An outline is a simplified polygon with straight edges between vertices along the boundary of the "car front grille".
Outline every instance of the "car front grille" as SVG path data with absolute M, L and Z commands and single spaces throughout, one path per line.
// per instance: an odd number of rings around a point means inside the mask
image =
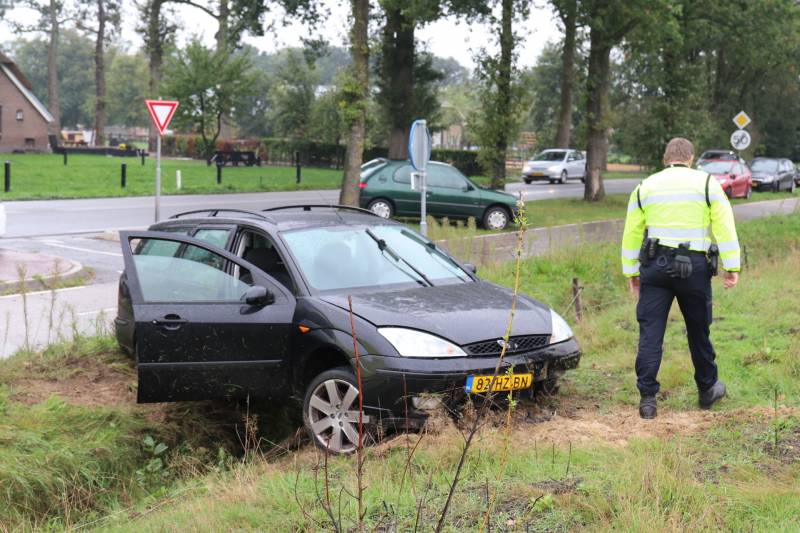
M 509 338 L 510 345 L 505 354 L 513 354 L 532 351 L 547 346 L 549 342 L 550 335 L 530 335 L 526 336 L 518 336 Z M 470 344 L 463 346 L 468 355 L 481 356 L 498 356 L 502 351 L 501 339 L 493 339 Z

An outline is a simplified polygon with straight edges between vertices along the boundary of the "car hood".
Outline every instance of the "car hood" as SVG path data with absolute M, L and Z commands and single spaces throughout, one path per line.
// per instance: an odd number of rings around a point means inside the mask
M 461 345 L 503 337 L 509 321 L 513 291 L 482 280 L 481 281 L 393 291 L 352 294 L 353 313 L 377 326 L 394 326 L 412 328 L 429 332 Z M 542 303 L 520 295 L 517 304 L 511 336 L 541 334 L 549 335 L 553 332 L 549 308 Z M 320 299 L 344 309 L 348 309 L 347 295 L 325 295 Z
M 564 161 L 528 161 L 524 164 L 530 168 L 534 168 L 541 169 L 548 168 L 552 166 L 556 166 L 561 165 Z

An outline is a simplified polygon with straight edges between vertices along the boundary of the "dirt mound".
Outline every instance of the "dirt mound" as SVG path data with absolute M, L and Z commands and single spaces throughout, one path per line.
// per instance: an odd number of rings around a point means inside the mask
M 55 377 L 42 373 L 44 377 L 24 377 L 14 380 L 11 399 L 27 405 L 33 405 L 43 401 L 55 394 L 69 404 L 93 407 L 111 405 L 136 404 L 135 383 L 135 373 L 132 367 L 123 363 L 110 364 L 99 357 L 87 357 L 72 358 L 64 363 L 64 376 Z M 29 373 L 35 375 L 35 370 Z

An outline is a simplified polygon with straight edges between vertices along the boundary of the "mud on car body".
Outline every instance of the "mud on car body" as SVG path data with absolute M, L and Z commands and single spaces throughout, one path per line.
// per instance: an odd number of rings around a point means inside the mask
M 152 226 L 148 232 L 121 232 L 125 269 L 120 280 L 116 334 L 120 345 L 137 356 L 139 402 L 152 402 L 249 397 L 300 399 L 305 425 L 316 444 L 339 454 L 356 449 L 359 394 L 363 394 L 365 420 L 369 426 L 404 427 L 424 419 L 427 393 L 439 393 L 447 401 L 457 402 L 469 393 L 485 393 L 500 356 L 513 295 L 510 290 L 476 277 L 472 266 L 462 264 L 421 235 L 400 224 L 360 209 L 325 206 L 296 206 L 260 213 L 214 210 L 184 214 Z M 579 363 L 580 349 L 567 323 L 548 306 L 521 294 L 501 373 L 505 390 L 553 389 L 560 374 Z M 355 328 L 362 386 L 359 392 L 355 375 L 356 361 L 351 326 Z

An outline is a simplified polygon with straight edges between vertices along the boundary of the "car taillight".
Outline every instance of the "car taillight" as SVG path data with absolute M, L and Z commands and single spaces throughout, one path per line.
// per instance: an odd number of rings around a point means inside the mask
M 367 186 L 367 182 L 360 182 L 359 187 L 361 189 L 365 189 Z

